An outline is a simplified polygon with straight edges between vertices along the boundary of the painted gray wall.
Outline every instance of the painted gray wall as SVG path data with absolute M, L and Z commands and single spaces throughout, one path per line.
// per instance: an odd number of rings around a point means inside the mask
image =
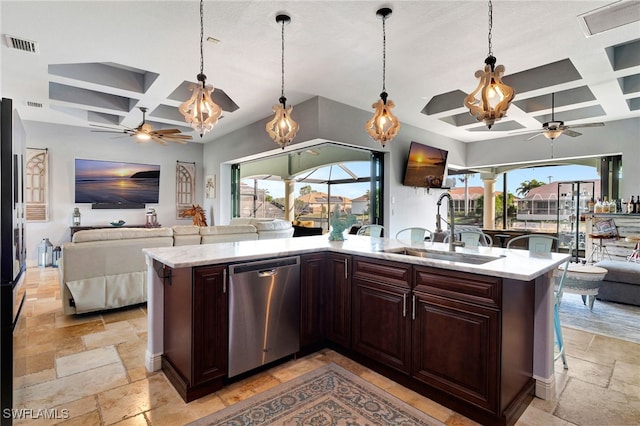
M 147 208 L 155 208 L 158 216 L 158 221 L 164 226 L 192 223 L 190 219 L 176 219 L 175 200 L 175 174 L 177 160 L 196 163 L 196 201 L 202 200 L 204 181 L 202 170 L 203 144 L 191 143 L 185 145 L 171 144 L 164 146 L 155 143 L 137 144 L 133 138 L 103 133 L 93 133 L 87 128 L 51 124 L 29 121 L 24 121 L 28 148 L 49 148 L 50 220 L 47 222 L 28 222 L 26 227 L 28 258 L 31 264 L 37 260 L 37 246 L 43 238 L 48 237 L 55 246 L 70 240 L 69 227 L 72 223 L 73 207 L 80 207 L 82 225 L 108 225 L 111 221 L 121 219 L 130 224 L 144 224 L 146 220 L 146 209 L 122 210 L 92 210 L 90 204 L 74 204 L 74 159 L 79 158 L 114 161 L 134 162 L 160 165 L 160 199 L 158 204 L 147 204 Z

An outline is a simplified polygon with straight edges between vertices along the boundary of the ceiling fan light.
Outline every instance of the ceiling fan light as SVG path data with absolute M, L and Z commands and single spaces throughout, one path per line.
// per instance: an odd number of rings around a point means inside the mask
M 375 111 L 374 116 L 366 123 L 365 128 L 370 137 L 381 144 L 383 147 L 397 135 L 400 128 L 399 120 L 392 114 L 391 109 L 395 107 L 394 101 L 386 99 L 386 93 L 383 92 L 380 99 L 372 105 Z
M 180 113 L 184 116 L 187 123 L 202 136 L 204 134 L 213 129 L 222 113 L 221 108 L 212 100 L 211 95 L 214 89 L 212 85 L 205 85 L 203 80 L 203 85 L 197 84 L 193 84 L 189 87 L 192 91 L 192 96 L 186 101 L 181 104 L 179 108 Z
M 291 115 L 293 108 L 292 106 L 286 106 L 286 99 L 281 99 L 281 103 L 273 106 L 273 112 L 275 113 L 273 119 L 266 124 L 265 129 L 270 137 L 276 143 L 283 149 L 292 142 L 299 129 L 298 123 L 294 121 Z
M 553 140 L 562 135 L 563 131 L 562 129 L 557 129 L 553 130 L 547 130 L 543 132 L 543 134 L 547 139 L 552 140 Z
M 136 134 L 136 138 L 140 141 L 146 141 L 151 139 L 151 136 L 147 133 L 143 132 L 139 132 Z

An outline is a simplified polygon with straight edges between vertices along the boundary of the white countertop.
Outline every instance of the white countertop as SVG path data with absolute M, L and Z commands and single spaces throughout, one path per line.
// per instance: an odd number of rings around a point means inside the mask
M 440 243 L 412 243 L 408 241 L 352 235 L 348 235 L 346 241 L 338 242 L 329 241 L 327 235 L 317 236 L 275 239 L 170 247 L 142 249 L 146 255 L 172 268 L 180 268 L 241 262 L 293 255 L 326 251 L 371 257 L 413 264 L 422 265 L 512 279 L 528 281 L 556 268 L 571 256 L 563 253 L 533 254 L 527 250 L 515 249 L 504 249 L 495 247 L 457 248 L 455 252 L 493 256 L 497 259 L 480 265 L 383 252 L 380 250 L 408 247 L 448 252 L 448 244 Z

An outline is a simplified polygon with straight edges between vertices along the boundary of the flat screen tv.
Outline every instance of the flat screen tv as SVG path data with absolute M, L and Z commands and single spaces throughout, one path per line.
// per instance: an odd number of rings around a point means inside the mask
M 407 186 L 433 188 L 441 188 L 446 178 L 446 171 L 448 151 L 425 145 L 412 141 L 411 143 L 403 184 Z
M 147 164 L 108 161 L 81 159 L 75 159 L 75 202 L 110 205 L 117 206 L 136 205 L 159 202 L 160 166 Z

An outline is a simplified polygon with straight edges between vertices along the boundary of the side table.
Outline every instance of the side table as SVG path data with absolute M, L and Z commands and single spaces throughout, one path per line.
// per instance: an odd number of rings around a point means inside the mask
M 595 299 L 602 281 L 608 272 L 605 268 L 595 266 L 588 264 L 570 263 L 566 274 L 563 292 L 582 295 L 583 302 L 586 305 L 587 296 L 589 301 L 589 309 L 592 310 Z M 563 263 L 556 271 L 556 277 L 560 277 L 565 265 Z M 561 300 L 562 294 L 559 295 Z

